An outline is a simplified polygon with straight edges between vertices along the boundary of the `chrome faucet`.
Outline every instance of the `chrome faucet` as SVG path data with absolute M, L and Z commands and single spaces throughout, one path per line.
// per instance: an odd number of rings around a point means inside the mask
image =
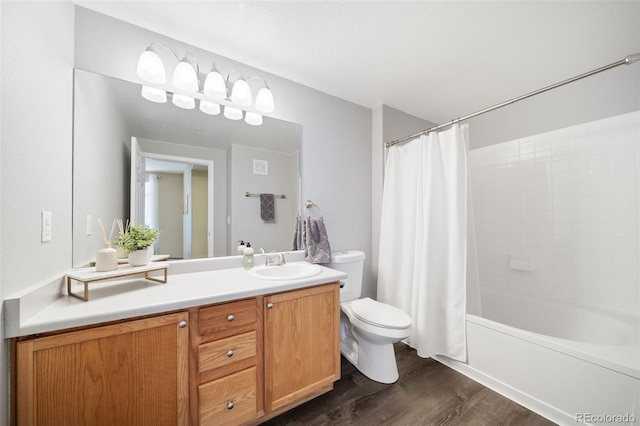
M 270 255 L 266 255 L 265 266 L 271 265 L 270 264 L 274 266 L 278 266 L 286 264 L 286 260 L 284 254 L 285 253 L 275 253 L 273 259 Z

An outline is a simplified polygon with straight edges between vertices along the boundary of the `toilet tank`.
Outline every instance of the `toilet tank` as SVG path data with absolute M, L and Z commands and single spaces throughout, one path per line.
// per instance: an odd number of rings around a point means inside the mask
M 353 300 L 360 298 L 362 289 L 363 268 L 365 257 L 365 253 L 358 250 L 348 250 L 344 251 L 337 251 L 332 253 L 331 263 L 323 265 L 330 268 L 344 272 L 348 275 L 345 281 L 345 285 L 341 288 L 340 297 L 341 302 Z

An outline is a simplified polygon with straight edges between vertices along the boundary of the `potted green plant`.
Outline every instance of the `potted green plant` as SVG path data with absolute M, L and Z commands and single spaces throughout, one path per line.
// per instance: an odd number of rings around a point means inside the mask
M 114 241 L 115 245 L 124 249 L 128 254 L 128 258 L 130 266 L 144 266 L 149 262 L 153 251 L 153 244 L 157 238 L 160 232 L 147 226 L 142 224 L 130 226 L 127 232 L 121 233 L 117 235 Z

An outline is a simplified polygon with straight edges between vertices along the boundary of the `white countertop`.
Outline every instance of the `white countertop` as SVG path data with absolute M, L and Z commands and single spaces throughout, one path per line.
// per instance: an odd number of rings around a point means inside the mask
M 20 302 L 26 304 L 29 299 L 25 297 L 14 299 L 14 303 L 5 304 L 5 337 L 15 337 L 123 319 L 184 309 L 196 306 L 205 305 L 302 288 L 346 279 L 345 273 L 322 266 L 320 274 L 303 279 L 293 280 L 266 281 L 249 276 L 248 271 L 239 267 L 193 272 L 187 272 L 169 275 L 167 283 L 159 283 L 146 280 L 142 277 L 92 283 L 90 289 L 90 300 L 86 302 L 64 293 L 35 310 L 31 307 L 28 317 L 20 312 L 26 308 L 20 306 Z

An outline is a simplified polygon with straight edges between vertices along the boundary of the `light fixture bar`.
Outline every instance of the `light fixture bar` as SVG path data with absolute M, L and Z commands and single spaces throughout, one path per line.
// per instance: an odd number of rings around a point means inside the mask
M 234 69 L 229 72 L 225 81 L 214 63 L 204 79 L 204 87 L 200 90 L 200 68 L 194 54 L 187 52 L 183 58 L 166 45 L 154 42 L 146 48 L 139 58 L 137 66 L 137 74 L 145 83 L 142 88 L 141 94 L 147 100 L 158 103 L 165 103 L 169 95 L 173 104 L 181 108 L 188 109 L 195 109 L 195 95 L 200 94 L 205 97 L 199 99 L 199 108 L 202 112 L 212 115 L 220 114 L 220 100 L 233 104 L 224 106 L 224 116 L 233 120 L 239 120 L 243 118 L 249 125 L 261 125 L 263 120 L 262 114 L 274 112 L 274 102 L 273 95 L 267 83 L 263 78 L 254 76 L 246 78 L 240 70 Z M 166 84 L 166 74 L 164 65 L 157 51 L 159 46 L 168 50 L 178 60 L 172 76 L 172 84 L 180 93 L 165 92 L 165 88 L 152 86 Z M 254 101 L 252 97 L 252 90 L 248 83 L 249 79 L 260 79 L 263 85 L 258 91 Z M 230 77 L 234 72 L 239 74 L 232 84 Z M 258 112 L 242 110 L 251 106 Z

